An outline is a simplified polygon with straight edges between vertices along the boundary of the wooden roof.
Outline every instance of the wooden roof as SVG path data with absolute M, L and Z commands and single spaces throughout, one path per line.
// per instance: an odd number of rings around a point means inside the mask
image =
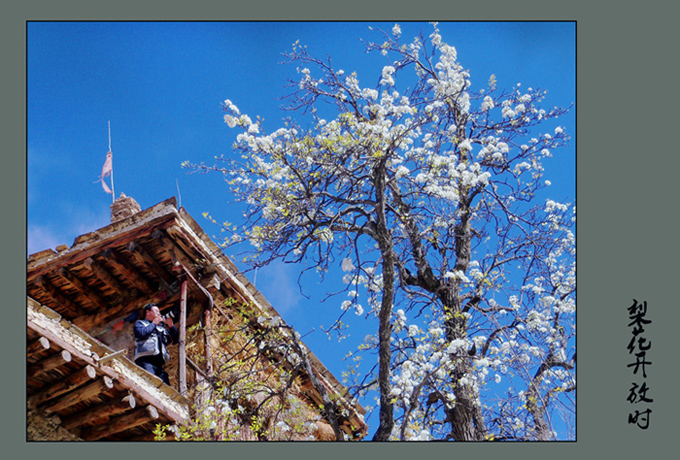
M 107 435 L 102 439 L 119 440 L 149 436 L 151 423 L 132 426 L 153 413 L 141 416 L 139 405 L 134 408 L 125 405 L 121 398 L 131 395 L 142 402 L 142 408 L 152 406 L 157 410 L 159 420 L 180 420 L 185 414 L 177 408 L 169 409 L 166 400 L 177 401 L 178 393 L 156 398 L 149 396 L 148 388 L 158 384 L 150 374 L 141 373 L 142 378 L 121 377 L 121 369 L 130 368 L 132 373 L 139 369 L 125 357 L 111 358 L 120 369 L 109 369 L 85 351 L 74 352 L 73 346 L 62 338 L 58 340 L 60 330 L 79 331 L 74 335 L 65 334 L 67 338 L 90 341 L 89 350 L 97 344 L 104 347 L 95 337 L 122 318 L 135 313 L 146 303 L 154 301 L 163 309 L 177 303 L 179 298 L 178 267 L 184 267 L 187 273 L 195 282 L 189 284 L 189 296 L 204 302 L 209 297 L 217 301 L 232 298 L 254 305 L 265 316 L 279 316 L 277 312 L 240 272 L 183 208 L 177 209 L 176 200 L 171 198 L 122 220 L 76 238 L 71 248 L 65 245 L 30 255 L 27 264 L 27 294 L 29 298 L 28 310 L 59 317 L 44 327 L 35 322 L 43 317 L 35 313 L 28 316 L 27 349 L 28 371 L 27 382 L 29 402 L 55 385 L 70 378 L 77 381 L 92 373 L 88 366 L 95 368 L 99 391 L 96 396 L 62 408 L 57 402 L 73 392 L 63 392 L 49 401 L 53 412 L 74 423 L 75 415 L 85 413 L 95 405 L 118 406 L 121 427 L 127 419 L 131 428 Z M 309 353 L 314 369 L 330 392 L 339 395 L 344 394 L 344 388 L 313 354 Z M 361 406 L 344 401 L 351 414 L 346 423 L 365 433 L 366 428 L 362 416 L 365 412 Z M 93 419 L 77 429 L 86 433 L 97 420 Z M 71 354 L 70 362 L 58 355 L 64 352 Z M 198 317 L 188 317 L 187 326 L 197 321 Z M 116 352 L 111 349 L 102 350 L 107 356 Z M 50 340 L 50 348 L 45 348 L 44 339 Z M 46 400 L 40 402 L 42 408 L 48 407 Z M 114 379 L 111 387 L 107 379 Z M 84 382 L 77 387 L 84 388 Z
M 172 388 L 153 375 L 149 374 L 126 358 L 84 332 L 52 310 L 29 299 L 27 305 L 27 393 L 29 406 L 34 407 L 45 416 L 58 416 L 61 426 L 84 440 L 153 440 L 153 430 L 158 423 L 171 425 L 189 416 L 189 401 Z

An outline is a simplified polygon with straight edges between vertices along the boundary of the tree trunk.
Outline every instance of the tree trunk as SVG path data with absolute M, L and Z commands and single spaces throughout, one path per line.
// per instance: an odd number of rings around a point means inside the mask
M 378 333 L 379 347 L 379 371 L 378 380 L 380 392 L 380 399 L 379 426 L 373 438 L 374 441 L 388 441 L 394 425 L 394 411 L 392 402 L 390 377 L 391 371 L 391 355 L 390 340 L 392 336 L 392 329 L 391 318 L 393 306 L 395 273 L 395 261 L 392 238 L 387 222 L 385 208 L 385 164 L 384 160 L 376 167 L 375 180 L 377 210 L 376 237 L 382 256 L 383 287 L 379 317 L 379 329 Z
M 453 407 L 446 410 L 448 420 L 451 425 L 451 436 L 458 441 L 478 441 L 483 440 L 488 436 L 481 412 L 479 392 L 469 384 L 462 384 L 461 379 L 467 375 L 472 375 L 472 361 L 466 352 L 457 351 L 456 356 L 451 357 L 455 364 L 450 374 L 452 379 L 455 398 L 455 403 Z M 459 204 L 459 212 L 460 220 L 454 228 L 456 262 L 454 266 L 454 272 L 465 273 L 469 267 L 471 252 L 470 205 L 475 192 L 470 192 L 461 186 L 461 200 Z M 454 277 L 450 286 L 444 287 L 443 293 L 440 297 L 444 303 L 445 323 L 446 334 L 448 342 L 467 338 L 467 320 L 463 313 L 460 289 L 461 279 Z M 461 152 L 461 159 L 465 161 L 466 155 Z

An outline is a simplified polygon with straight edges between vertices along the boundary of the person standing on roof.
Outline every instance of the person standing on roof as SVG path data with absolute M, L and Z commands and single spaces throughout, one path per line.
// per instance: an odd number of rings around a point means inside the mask
M 149 372 L 161 378 L 165 383 L 169 385 L 169 376 L 162 367 L 169 361 L 169 354 L 167 350 L 167 345 L 178 342 L 179 334 L 170 317 L 164 318 L 161 314 L 158 306 L 154 303 L 149 303 L 144 306 L 143 311 L 144 319 L 137 320 L 134 325 L 134 336 L 135 340 L 134 357 L 135 363 Z

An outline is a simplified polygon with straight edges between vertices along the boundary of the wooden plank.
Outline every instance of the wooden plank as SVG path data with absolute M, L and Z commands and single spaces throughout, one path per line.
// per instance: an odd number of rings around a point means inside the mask
M 66 429 L 71 429 L 105 417 L 109 417 L 119 415 L 136 407 L 136 400 L 131 394 L 121 399 L 111 402 L 105 402 L 78 413 L 73 414 L 67 417 L 62 419 L 61 426 Z
M 54 255 L 58 253 L 54 250 L 52 249 L 47 249 L 42 251 L 29 255 L 28 262 L 29 263 L 35 262 L 41 259 L 43 259 Z
M 170 275 L 147 251 L 145 251 L 142 245 L 135 241 L 130 241 L 126 248 L 137 261 L 139 263 L 145 266 L 161 280 L 170 286 L 174 280 L 174 276 Z
M 64 296 L 45 276 L 40 276 L 35 279 L 36 283 L 44 292 L 47 295 L 70 312 L 76 315 L 81 315 L 86 312 L 78 305 Z
M 29 259 L 27 274 L 27 280 L 29 284 L 38 276 L 53 271 L 56 266 L 65 266 L 79 262 L 98 254 L 107 248 L 124 246 L 129 242 L 143 236 L 147 235 L 157 228 L 162 228 L 174 222 L 175 216 L 177 216 L 176 201 L 174 197 L 138 213 L 137 217 L 141 220 L 148 216 L 150 217 L 148 221 L 139 223 L 133 230 L 129 230 L 130 225 L 114 223 L 97 231 L 97 235 L 103 235 L 103 239 L 81 250 L 74 251 L 79 244 L 74 244 L 69 253 L 55 260 L 40 264 L 32 263 L 40 253 L 33 254 Z M 50 251 L 54 254 L 53 250 L 41 251 L 44 252 Z
M 139 289 L 142 293 L 147 294 L 155 291 L 156 289 L 146 278 L 144 275 L 131 264 L 126 261 L 112 249 L 108 249 L 102 252 L 102 257 L 106 258 L 119 272 L 127 281 L 129 283 Z
M 150 405 L 145 407 L 141 407 L 119 416 L 112 419 L 106 424 L 100 425 L 87 430 L 83 430 L 81 437 L 87 441 L 95 441 L 130 429 L 144 424 L 150 421 L 158 419 L 158 410 L 153 406 Z
M 141 308 L 147 303 L 152 302 L 158 303 L 159 307 L 164 304 L 176 301 L 179 297 L 179 291 L 173 294 L 169 291 L 159 291 L 154 294 L 131 301 L 123 301 L 105 310 L 92 315 L 83 315 L 72 320 L 74 324 L 86 332 L 96 326 L 101 325 Z
M 185 265 L 190 266 L 194 265 L 195 261 L 166 234 L 166 233 L 159 229 L 157 229 L 152 233 L 152 237 L 159 242 L 162 247 L 168 252 L 173 260 L 173 264 L 179 262 Z
M 93 258 L 88 258 L 83 261 L 83 263 L 93 274 L 93 275 L 106 284 L 114 291 L 122 296 L 125 301 L 129 300 L 129 292 L 128 288 L 119 282 L 119 281 L 97 262 Z
M 62 351 L 54 354 L 32 365 L 27 368 L 27 375 L 33 378 L 35 378 L 72 360 L 71 353 L 66 350 L 62 350 Z
M 212 309 L 204 309 L 204 350 L 206 362 L 206 371 L 209 377 L 211 377 L 213 373 L 213 366 L 211 338 L 212 328 Z
M 38 393 L 28 398 L 27 402 L 31 405 L 37 406 L 47 401 L 49 401 L 75 389 L 89 380 L 96 378 L 96 371 L 94 367 L 88 364 L 87 366 L 71 374 L 70 375 Z
M 39 338 L 28 344 L 26 354 L 27 352 L 27 358 L 37 354 L 41 352 L 49 349 L 51 345 L 48 339 L 44 337 L 39 337 Z
M 40 409 L 48 413 L 57 412 L 72 406 L 78 403 L 92 398 L 105 391 L 113 388 L 113 379 L 110 377 L 105 375 L 81 388 L 77 388 L 56 401 L 41 405 Z
M 180 226 L 177 224 L 169 227 L 166 230 L 172 239 L 174 244 L 181 248 L 187 255 L 192 254 L 198 254 L 204 257 L 205 250 L 194 244 L 192 240 Z M 192 262 L 191 266 L 196 263 L 190 256 L 189 258 Z
M 102 308 L 106 306 L 107 302 L 92 289 L 88 286 L 76 276 L 66 269 L 61 267 L 55 272 L 70 285 L 77 290 L 95 304 L 96 307 Z
M 186 329 L 187 307 L 187 292 L 188 280 L 183 281 L 181 286 L 180 309 L 179 332 L 178 359 L 178 389 L 180 394 L 187 395 L 186 361 Z

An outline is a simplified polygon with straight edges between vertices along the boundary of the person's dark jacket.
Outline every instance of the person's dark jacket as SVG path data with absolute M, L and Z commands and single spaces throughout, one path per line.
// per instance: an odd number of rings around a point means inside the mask
M 136 321 L 134 325 L 135 348 L 134 349 L 134 360 L 144 357 L 152 357 L 156 356 L 165 363 L 169 360 L 169 355 L 167 349 L 167 345 L 178 342 L 178 331 L 174 325 L 168 331 L 161 325 L 156 325 L 152 322 L 144 319 Z

